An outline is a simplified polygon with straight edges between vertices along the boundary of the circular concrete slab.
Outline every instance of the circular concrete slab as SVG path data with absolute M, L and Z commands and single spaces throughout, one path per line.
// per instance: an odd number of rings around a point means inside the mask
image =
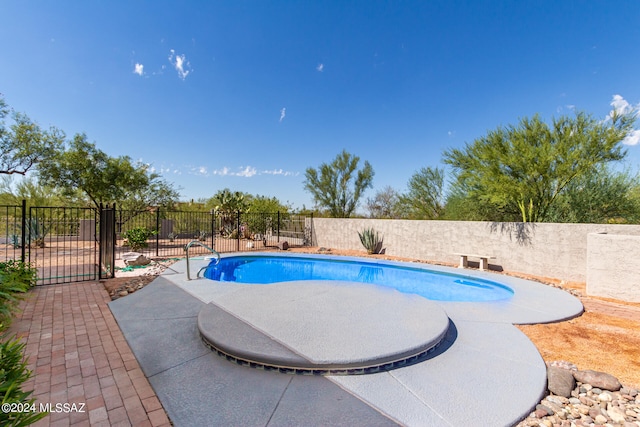
M 357 283 L 307 281 L 262 285 L 245 285 L 216 299 L 215 303 L 208 304 L 199 312 L 198 324 L 203 340 L 216 351 L 237 362 L 259 366 L 315 373 L 341 373 L 365 373 L 402 366 L 426 354 L 440 343 L 447 331 L 449 324 L 448 316 L 436 303 L 416 295 L 404 294 L 389 288 Z

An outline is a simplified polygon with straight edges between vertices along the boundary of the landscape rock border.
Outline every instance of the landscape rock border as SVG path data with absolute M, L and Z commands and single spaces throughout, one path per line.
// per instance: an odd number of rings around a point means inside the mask
M 635 389 L 623 387 L 616 377 L 606 373 L 590 370 L 581 371 L 573 364 L 563 361 L 549 363 L 547 367 L 549 394 L 536 406 L 534 411 L 516 427 L 530 427 L 535 426 L 556 427 L 640 427 L 640 392 Z

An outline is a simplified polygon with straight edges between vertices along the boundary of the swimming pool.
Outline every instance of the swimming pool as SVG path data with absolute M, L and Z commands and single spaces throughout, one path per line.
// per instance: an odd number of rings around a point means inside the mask
M 312 281 L 357 282 L 389 287 L 404 293 L 416 294 L 431 300 L 467 302 L 481 302 L 505 300 L 510 299 L 514 293 L 512 289 L 505 285 L 485 279 L 431 270 L 403 263 L 374 262 L 362 260 L 301 256 L 264 255 L 248 255 L 223 257 L 217 265 L 213 260 L 203 275 L 210 280 L 251 284 L 267 284 L 294 281 Z

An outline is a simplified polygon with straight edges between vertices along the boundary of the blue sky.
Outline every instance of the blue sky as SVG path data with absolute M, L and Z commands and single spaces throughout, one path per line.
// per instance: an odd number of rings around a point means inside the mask
M 370 197 L 387 185 L 403 192 L 411 175 L 424 166 L 440 166 L 443 150 L 464 145 L 492 130 L 538 113 L 546 120 L 581 109 L 603 120 L 615 105 L 640 105 L 640 2 L 634 1 L 219 1 L 50 1 L 4 0 L 0 4 L 0 91 L 9 105 L 47 127 L 52 125 L 64 130 L 69 138 L 83 131 L 99 148 L 113 156 L 125 155 L 149 164 L 180 190 L 183 200 L 210 197 L 222 188 L 276 197 L 297 207 L 314 205 L 309 194 L 303 190 L 304 170 L 331 161 L 343 148 L 371 163 L 375 171 L 374 187 L 364 195 Z M 640 145 L 628 145 L 627 165 L 636 172 L 640 164 Z

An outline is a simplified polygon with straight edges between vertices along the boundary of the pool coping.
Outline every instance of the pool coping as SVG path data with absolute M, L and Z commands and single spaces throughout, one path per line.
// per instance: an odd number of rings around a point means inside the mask
M 480 316 L 486 321 L 508 322 L 512 324 L 538 324 L 555 322 L 570 319 L 583 313 L 582 303 L 576 298 L 564 290 L 533 281 L 493 272 L 460 268 L 430 264 L 422 262 L 407 262 L 348 256 L 316 254 L 277 252 L 277 256 L 286 257 L 321 259 L 332 259 L 342 261 L 366 262 L 371 264 L 403 266 L 409 266 L 413 268 L 458 275 L 469 279 L 480 278 L 508 286 L 514 291 L 514 295 L 508 300 L 504 300 L 481 302 L 463 302 L 433 301 L 443 306 L 447 312 L 454 312 L 462 318 L 476 318 Z M 237 252 L 220 255 L 223 258 L 250 256 L 273 256 L 275 252 Z M 203 259 L 193 258 L 198 269 L 207 265 L 208 261 Z M 229 288 L 252 285 L 225 282 L 219 284 Z M 177 279 L 177 284 L 184 283 L 186 292 L 190 292 L 185 275 L 185 280 Z M 202 296 L 206 299 L 208 295 L 196 292 L 196 298 Z
M 428 360 L 414 365 L 376 374 L 350 376 L 306 377 L 264 372 L 236 365 L 214 354 L 197 339 L 197 313 L 213 295 L 233 292 L 233 287 L 203 279 L 187 281 L 184 273 L 186 264 L 182 261 L 175 264 L 152 284 L 126 298 L 112 302 L 110 306 L 136 356 L 175 425 L 190 425 L 224 416 L 224 423 L 250 425 L 278 425 L 277 420 L 287 420 L 286 424 L 321 425 L 345 420 L 349 413 L 360 414 L 357 419 L 351 419 L 347 424 L 362 425 L 390 424 L 447 426 L 456 425 L 512 425 L 525 418 L 546 391 L 546 367 L 535 346 L 512 324 L 517 323 L 545 323 L 577 316 L 582 312 L 582 304 L 566 292 L 542 284 L 488 272 L 461 270 L 421 263 L 411 263 L 412 267 L 440 270 L 502 282 L 514 289 L 514 297 L 509 302 L 479 303 L 438 303 L 447 313 L 452 323 L 442 346 Z M 162 303 L 170 291 L 172 304 L 179 300 L 199 301 L 199 309 L 193 308 L 188 318 L 176 320 L 176 313 L 168 313 L 153 306 Z M 178 355 L 172 354 L 159 357 L 158 350 L 166 340 L 184 340 L 184 325 L 189 325 L 190 342 Z M 259 397 L 245 387 L 246 379 L 264 376 L 270 387 L 276 388 L 272 395 L 263 391 Z M 270 415 L 256 415 L 248 422 L 246 415 L 223 409 L 240 403 L 232 399 L 239 399 L 250 405 L 252 414 L 262 408 Z M 196 405 L 192 393 L 185 393 L 185 387 L 194 390 L 210 389 L 216 399 Z M 153 327 L 142 329 L 126 321 L 133 313 L 152 318 Z M 195 367 L 203 368 L 203 363 L 210 368 L 212 378 L 227 372 L 238 381 L 206 379 Z M 319 388 L 307 395 L 290 395 L 289 391 L 303 383 Z M 270 410 L 255 402 L 270 397 Z M 301 415 L 300 407 L 289 406 L 297 398 L 306 409 Z M 328 402 L 322 399 L 342 393 L 339 399 Z M 199 268 L 207 263 L 196 259 L 192 268 Z M 335 404 L 349 401 L 347 409 Z M 181 405 L 186 405 L 192 409 L 187 414 Z M 199 300 L 186 295 L 199 295 Z

